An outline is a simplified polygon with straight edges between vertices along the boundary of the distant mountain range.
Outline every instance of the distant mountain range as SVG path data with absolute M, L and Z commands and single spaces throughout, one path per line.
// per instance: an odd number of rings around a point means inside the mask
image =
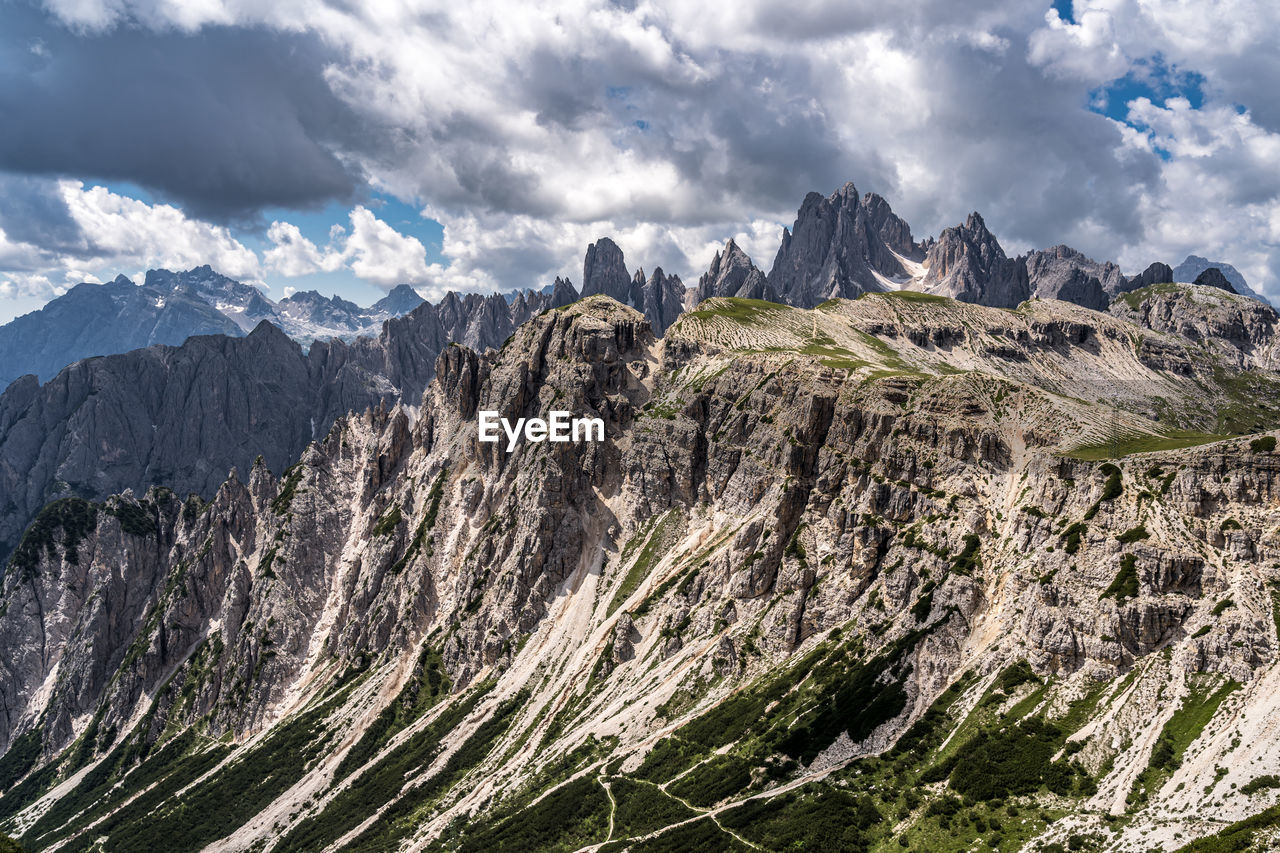
M 1104 311 L 1120 293 L 1162 282 L 1195 282 L 1215 267 L 1235 292 L 1265 302 L 1233 265 L 1191 254 L 1174 269 L 1158 261 L 1139 274 L 1126 277 L 1115 263 L 1096 261 L 1063 244 L 1010 259 L 978 213 L 935 237 L 917 243 L 908 224 L 877 193 L 860 194 L 851 182 L 828 196 L 808 193 L 791 228 L 783 229 L 779 248 L 767 276 L 731 239 L 693 288 L 657 267 L 647 278 L 642 268 L 629 272 L 621 249 L 606 236 L 587 248 L 581 296 L 607 295 L 644 313 L 659 336 L 687 309 L 712 296 L 754 298 L 811 308 L 830 298 L 852 298 L 871 291 L 914 290 L 987 306 L 1012 308 L 1029 298 L 1057 299 Z M 140 286 L 121 275 L 107 284 L 82 283 L 38 310 L 0 327 L 0 389 L 27 373 L 45 382 L 73 361 L 161 344 L 179 345 L 189 337 L 209 334 L 244 335 L 266 320 L 306 347 L 317 340 L 378 336 L 386 320 L 408 314 L 425 301 L 410 285 L 399 285 L 369 308 L 311 290 L 273 301 L 255 287 L 229 278 L 204 265 L 182 272 L 150 270 Z M 447 294 L 437 307 L 438 317 L 451 334 L 483 327 L 501 328 L 547 300 L 562 304 L 572 284 L 559 278 L 547 287 L 505 293 L 506 310 L 478 295 Z M 488 342 L 488 335 L 473 331 L 469 346 Z
M 409 285 L 399 285 L 371 307 L 363 308 L 339 297 L 326 297 L 314 291 L 297 292 L 275 303 L 254 287 L 227 277 L 204 265 L 181 273 L 161 269 L 149 271 L 140 286 L 122 275 L 107 284 L 81 283 L 40 309 L 0 326 L 0 389 L 22 375 L 33 374 L 45 382 L 67 365 L 82 358 L 118 353 L 158 344 L 178 345 L 191 336 L 213 334 L 244 336 L 265 319 L 304 345 L 327 338 L 352 339 L 360 335 L 376 335 L 385 320 L 408 313 L 425 300 Z
M 1207 270 L 1216 267 L 1232 286 L 1237 293 L 1271 304 L 1265 297 L 1251 289 L 1243 276 L 1235 267 L 1228 263 L 1220 261 L 1212 261 L 1194 254 L 1188 256 L 1183 262 L 1173 269 L 1172 273 L 1175 281 L 1182 282 L 1195 282 L 1198 277 Z

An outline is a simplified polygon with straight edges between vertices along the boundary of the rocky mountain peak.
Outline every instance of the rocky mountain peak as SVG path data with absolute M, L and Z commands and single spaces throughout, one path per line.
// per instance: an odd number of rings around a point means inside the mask
M 910 227 L 905 220 L 894 214 L 887 201 L 876 193 L 868 193 L 861 199 L 861 205 L 864 210 L 872 227 L 888 247 L 899 254 L 914 260 L 923 260 L 924 252 L 914 241 Z
M 391 316 L 398 316 L 409 313 L 424 302 L 423 297 L 411 286 L 407 284 L 401 284 L 395 286 L 386 296 L 374 303 L 371 310 L 376 314 Z
M 1152 263 L 1140 274 L 1128 279 L 1128 289 L 1133 290 L 1157 284 L 1175 281 L 1173 270 L 1169 265 L 1158 261 Z
M 892 280 L 907 278 L 906 269 L 889 243 L 906 248 L 909 231 L 878 196 L 868 195 L 864 203 L 853 184 L 849 183 L 828 197 L 809 192 L 802 204 L 792 229 L 784 229 L 781 245 L 767 278 L 768 284 L 781 301 L 801 307 L 812 307 L 832 297 L 853 298 L 865 292 L 881 291 L 893 286 Z
M 1047 249 L 1032 252 L 1022 260 L 1027 268 L 1029 286 L 1034 297 L 1042 299 L 1055 299 L 1072 302 L 1095 310 L 1105 310 L 1115 294 L 1131 288 L 1118 267 L 1111 262 L 1099 263 L 1073 248 L 1061 244 Z
M 1232 285 L 1234 292 L 1264 302 L 1269 302 L 1266 298 L 1252 289 L 1243 275 L 1232 265 L 1224 261 L 1210 259 L 1194 254 L 1189 254 L 1182 262 L 1173 268 L 1171 280 L 1179 282 L 1194 282 L 1199 275 L 1210 267 L 1216 267 L 1220 272 Z
M 1220 269 L 1216 267 L 1209 267 L 1200 273 L 1195 279 L 1194 284 L 1202 286 L 1212 287 L 1225 290 L 1231 293 L 1237 292 L 1231 283 Z
M 1215 358 L 1245 368 L 1276 370 L 1280 365 L 1280 317 L 1270 305 L 1234 292 L 1224 279 L 1215 284 L 1191 284 L 1160 282 L 1120 295 L 1111 305 L 1110 312 L 1139 326 L 1197 343 Z M 1217 280 L 1205 272 L 1200 276 Z
M 582 297 L 603 294 L 609 296 L 625 304 L 634 304 L 632 298 L 632 277 L 627 270 L 623 253 L 614 241 L 608 237 L 603 237 L 588 246 L 584 260 Z
M 1009 259 L 979 213 L 975 211 L 969 215 L 963 224 L 945 229 L 928 251 L 924 262 L 926 270 L 922 285 L 927 292 L 951 297 L 960 301 L 1007 308 L 1015 307 L 1031 295 L 1026 263 L 1017 259 Z
M 656 267 L 648 280 L 644 279 L 642 270 L 637 271 L 637 278 L 639 297 L 638 307 L 649 321 L 655 334 L 661 336 L 676 320 L 684 309 L 685 287 L 678 276 L 667 276 L 660 267 Z
M 569 280 L 556 277 L 553 286 L 551 296 L 551 303 L 550 307 L 555 308 L 562 307 L 571 303 L 579 298 L 579 293 Z
M 767 299 L 771 301 L 779 301 L 769 287 L 765 276 L 754 264 L 750 258 L 731 237 L 727 242 L 723 250 L 716 253 L 708 270 L 699 279 L 696 290 L 698 302 L 715 297 L 739 297 Z

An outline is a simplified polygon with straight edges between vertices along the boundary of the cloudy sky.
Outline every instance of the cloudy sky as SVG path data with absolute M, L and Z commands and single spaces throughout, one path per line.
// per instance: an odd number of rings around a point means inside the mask
M 0 321 L 35 308 L 76 282 L 203 264 L 264 287 L 272 298 L 311 287 L 368 304 L 397 282 L 409 282 L 434 299 L 448 289 L 484 291 L 543 286 L 560 273 L 578 282 L 586 243 L 613 234 L 633 267 L 660 265 L 692 282 L 731 235 L 766 270 L 806 191 L 830 192 L 847 181 L 885 196 L 921 238 L 980 210 L 1009 253 L 1064 242 L 1135 273 L 1157 258 L 1175 264 L 1190 252 L 1232 262 L 1258 290 L 1280 297 L 1280 6 L 1266 0 L 1058 0 L 887 3 L 840 0 L 653 2 L 356 3 L 315 0 L 52 0 L 44 4 L 0 0 Z

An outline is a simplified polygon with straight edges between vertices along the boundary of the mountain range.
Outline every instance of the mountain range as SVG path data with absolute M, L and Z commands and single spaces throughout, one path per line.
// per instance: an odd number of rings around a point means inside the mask
M 384 320 L 407 313 L 424 301 L 409 285 L 399 285 L 367 310 L 337 296 L 326 297 L 314 291 L 295 293 L 277 302 L 267 299 L 258 288 L 225 277 L 205 265 L 181 273 L 151 269 L 140 286 L 123 276 L 105 284 L 81 283 L 37 310 L 0 327 L 0 386 L 5 386 L 22 375 L 31 374 L 47 382 L 68 364 L 83 358 L 119 353 L 158 344 L 180 345 L 191 336 L 217 334 L 236 336 L 246 334 L 264 320 L 272 323 L 306 346 L 315 340 L 377 334 Z
M 0 397 L 0 535 L 8 555 L 0 587 L 0 829 L 32 851 L 741 850 L 1245 850 L 1280 840 L 1280 689 L 1280 315 L 1210 266 L 1188 284 L 1160 262 L 1133 277 L 1063 246 L 1009 259 L 978 214 L 920 244 L 882 198 L 847 187 L 828 197 L 809 194 L 766 275 L 730 240 L 692 289 L 662 271 L 629 273 L 620 248 L 604 237 L 585 253 L 582 296 L 567 280 L 513 298 L 452 295 L 383 321 L 379 334 L 301 344 L 267 321 L 240 337 L 218 334 L 73 363 L 47 382 L 20 378 Z M 534 418 L 554 407 L 603 420 L 605 442 L 520 443 L 512 453 L 476 439 L 477 412 Z
M 1140 274 L 1126 278 L 1113 262 L 1096 262 L 1064 244 L 1010 259 L 978 214 L 922 243 L 915 242 L 909 225 L 893 213 L 887 201 L 872 192 L 861 197 L 851 182 L 828 197 L 809 193 L 792 227 L 783 230 L 780 248 L 767 276 L 730 240 L 693 288 L 658 267 L 647 278 L 642 268 L 629 272 L 621 249 L 607 236 L 587 248 L 581 296 L 605 294 L 644 313 L 659 336 L 686 309 L 709 296 L 741 296 L 811 308 L 825 299 L 886 290 L 913 289 L 994 307 L 1014 307 L 1027 298 L 1059 299 L 1104 311 L 1118 293 L 1160 281 L 1193 282 L 1210 267 L 1218 269 L 1236 292 L 1264 302 L 1232 265 L 1191 255 L 1174 269 L 1157 261 Z M 159 344 L 181 345 L 188 337 L 211 334 L 247 334 L 265 319 L 307 347 L 314 341 L 377 336 L 386 320 L 407 314 L 424 301 L 410 285 L 399 285 L 369 308 L 313 291 L 297 292 L 273 303 L 256 287 L 223 276 L 206 265 L 182 272 L 150 270 L 139 287 L 122 275 L 104 285 L 81 283 L 39 310 L 0 326 L 0 389 L 26 373 L 45 381 L 76 360 Z M 506 295 L 510 304 L 518 298 L 535 305 L 572 284 L 559 278 L 540 291 L 526 290 Z M 450 328 L 458 328 L 458 305 L 438 306 L 455 319 Z M 458 303 L 465 297 L 448 293 L 446 301 Z

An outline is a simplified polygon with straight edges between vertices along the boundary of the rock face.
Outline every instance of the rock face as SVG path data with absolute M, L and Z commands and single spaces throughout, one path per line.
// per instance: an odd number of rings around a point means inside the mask
M 809 192 L 799 210 L 793 227 L 783 232 L 781 245 L 767 279 L 768 285 L 781 302 L 798 307 L 813 307 L 830 298 L 853 298 L 863 293 L 883 291 L 893 285 L 893 279 L 905 280 L 911 276 L 903 259 L 919 260 L 920 251 L 912 240 L 909 226 L 892 212 L 885 200 L 871 193 L 859 199 L 856 187 L 849 183 L 828 198 Z
M 170 483 L 184 495 L 190 492 L 211 496 L 234 466 L 246 470 L 258 454 L 281 471 L 312 439 L 320 437 L 337 416 L 395 395 L 395 387 L 351 360 L 344 344 L 317 344 L 308 356 L 277 328 L 265 322 L 246 337 L 205 336 L 193 338 L 181 347 L 163 346 L 74 363 L 43 386 L 18 385 L 0 397 L 0 493 L 6 497 L 0 521 L 0 548 L 7 556 L 32 516 L 48 501 L 70 495 L 98 498 L 129 488 L 143 490 L 152 483 Z
M 1247 784 L 1276 766 L 1280 671 L 1273 585 L 1280 580 L 1280 456 L 1261 435 L 1099 460 L 1109 440 L 1160 437 L 1169 411 L 1191 419 L 1277 393 L 1280 375 L 1167 331 L 1061 302 L 1031 302 L 1017 313 L 905 292 L 826 303 L 819 311 L 713 297 L 657 338 L 642 313 L 600 295 L 531 318 L 497 351 L 444 346 L 419 407 L 385 404 L 340 418 L 276 478 L 261 464 L 223 481 L 209 501 L 181 501 L 167 490 L 51 504 L 25 533 L 0 582 L 0 828 L 32 849 L 203 850 L 574 849 L 663 831 L 670 849 L 733 848 L 722 825 L 764 849 L 839 847 L 928 849 L 948 828 L 1000 821 L 1005 838 L 1034 850 L 1079 835 L 1139 849 L 1206 834 L 1267 806 Z M 477 439 L 476 412 L 491 409 L 512 420 L 556 407 L 602 421 L 604 441 L 519 441 L 513 451 Z M 669 784 L 674 805 L 626 819 L 637 787 Z M 280 346 L 268 326 L 254 346 Z M 1048 807 L 1072 817 L 1047 823 Z M 397 322 L 426 322 L 423 309 Z
M 768 285 L 766 277 L 731 238 L 722 252 L 717 252 L 707 272 L 700 277 L 696 290 L 696 298 L 698 302 L 715 297 L 733 297 L 762 299 L 775 302 L 783 301 Z
M 401 316 L 410 312 L 426 301 L 411 285 L 401 284 L 394 287 L 386 296 L 374 303 L 370 310 L 375 315 L 380 315 L 384 317 L 392 317 Z
M 640 303 L 639 288 L 627 270 L 622 250 L 609 237 L 603 237 L 588 247 L 584 259 L 582 297 L 605 295 L 623 304 L 637 307 Z
M 213 306 L 230 319 L 245 333 L 252 331 L 262 320 L 275 320 L 277 325 L 282 325 L 277 318 L 276 306 L 255 287 L 232 279 L 215 271 L 207 264 L 184 271 L 172 271 L 163 269 L 149 270 L 144 281 L 145 286 L 173 292 L 184 292 Z
M 660 268 L 656 268 L 652 276 L 646 279 L 641 268 L 634 275 L 628 274 L 622 250 L 609 238 L 604 237 L 588 247 L 584 261 L 582 297 L 604 295 L 640 311 L 649 321 L 653 330 L 660 335 L 670 326 L 684 309 L 686 289 L 678 276 L 666 276 Z
M 96 500 L 129 488 L 141 493 L 153 485 L 164 485 L 183 495 L 193 492 L 209 499 L 233 466 L 246 471 L 259 454 L 277 471 L 297 457 L 309 441 L 323 436 L 339 415 L 396 400 L 418 401 L 432 376 L 437 355 L 452 341 L 480 350 L 499 346 L 528 318 L 578 298 L 569 282 L 558 281 L 551 294 L 520 294 L 512 304 L 500 295 L 448 294 L 437 307 L 424 302 L 406 316 L 387 319 L 378 338 L 314 341 L 307 352 L 273 325 L 264 321 L 247 338 L 196 337 L 180 347 L 158 347 L 74 363 L 41 387 L 32 378 L 17 381 L 0 398 L 0 560 L 9 553 L 36 512 L 50 500 L 73 495 Z M 664 299 L 672 289 L 665 281 L 653 291 Z
M 1097 310 L 1105 310 L 1114 296 L 1131 288 L 1117 266 L 1109 262 L 1098 263 L 1064 244 L 1049 249 L 1033 252 L 1024 258 L 1032 295 L 1041 299 L 1059 299 Z
M 1200 286 L 1212 287 L 1232 293 L 1237 292 L 1221 270 L 1215 267 L 1209 267 L 1199 274 L 1195 279 L 1194 284 Z
M 304 344 L 333 337 L 349 340 L 361 335 L 376 335 L 382 323 L 389 318 L 407 313 L 422 303 L 422 299 L 409 285 L 400 285 L 370 308 L 365 308 L 336 296 L 329 297 L 312 290 L 296 293 L 277 302 L 268 299 L 256 288 L 217 273 L 206 264 L 183 272 L 152 270 L 147 273 L 145 285 L 176 293 L 183 293 L 202 300 L 233 321 L 246 334 L 265 319 L 278 326 L 290 336 Z
M 1127 289 L 1132 290 L 1162 283 L 1175 282 L 1173 270 L 1168 265 L 1161 262 L 1153 262 L 1140 274 L 1129 279 Z
M 180 344 L 192 335 L 241 334 L 237 325 L 202 299 L 184 291 L 148 286 L 138 287 L 122 275 L 109 284 L 80 284 L 41 308 L 0 327 L 0 390 L 23 374 L 33 374 L 46 381 L 70 362 L 92 356 L 127 351 L 157 344 Z
M 1195 282 L 1199 275 L 1211 267 L 1216 267 L 1231 284 L 1234 292 L 1244 295 L 1257 300 L 1267 302 L 1265 298 L 1250 288 L 1244 276 L 1231 264 L 1220 261 L 1211 261 L 1203 257 L 1195 255 L 1188 255 L 1186 259 L 1172 270 L 1172 281 L 1181 282 Z
M 638 307 L 649 321 L 656 335 L 662 335 L 676 320 L 683 311 L 686 288 L 678 276 L 667 276 L 659 266 L 648 279 L 643 281 L 639 288 L 640 300 Z M 637 272 L 637 278 L 643 279 L 643 270 Z
M 1111 305 L 1111 313 L 1143 327 L 1201 344 L 1220 357 L 1243 367 L 1270 370 L 1280 368 L 1280 318 L 1271 306 L 1217 286 L 1166 283 L 1145 288 L 1122 296 Z
M 924 263 L 927 270 L 920 288 L 929 293 L 946 296 L 961 301 L 994 307 L 1013 308 L 1031 296 L 1027 267 L 1023 262 L 1006 256 L 997 239 L 987 228 L 981 216 L 974 211 L 962 225 L 945 229 L 927 253 Z

